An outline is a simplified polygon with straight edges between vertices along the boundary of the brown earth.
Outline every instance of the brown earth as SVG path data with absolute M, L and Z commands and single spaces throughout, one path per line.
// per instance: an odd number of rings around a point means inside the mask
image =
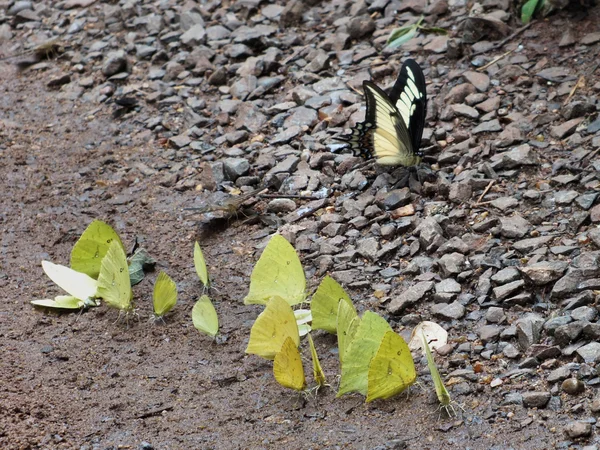
M 108 112 L 93 105 L 65 100 L 45 87 L 44 73 L 28 72 L 18 76 L 8 64 L 0 65 L 0 181 L 1 185 L 0 310 L 0 443 L 1 449 L 132 448 L 178 449 L 195 448 L 451 448 L 462 449 L 551 448 L 564 439 L 559 431 L 570 415 L 500 405 L 483 384 L 469 397 L 455 397 L 466 409 L 455 419 L 439 418 L 431 385 L 412 388 L 410 395 L 366 405 L 361 396 L 334 397 L 338 367 L 334 337 L 319 334 L 315 340 L 332 387 L 321 390 L 316 397 L 305 398 L 285 391 L 273 379 L 270 363 L 244 353 L 250 327 L 260 308 L 242 305 L 252 266 L 258 256 L 252 238 L 266 235 L 263 226 L 236 223 L 201 238 L 216 290 L 212 292 L 226 341 L 219 344 L 195 331 L 190 318 L 192 305 L 202 291 L 192 264 L 192 246 L 199 233 L 197 222 L 181 213 L 181 206 L 194 202 L 194 191 L 178 192 L 161 184 L 164 174 L 187 168 L 169 161 L 169 152 L 137 124 L 113 122 Z M 56 314 L 34 310 L 28 300 L 55 296 L 58 290 L 44 275 L 39 264 L 44 258 L 66 265 L 73 243 L 94 217 L 113 224 L 128 247 L 136 236 L 179 285 L 179 303 L 163 324 L 150 324 L 152 274 L 134 289 L 139 320 L 117 321 L 117 312 L 101 306 L 80 314 Z M 547 22 L 534 25 L 536 45 L 551 49 L 557 32 Z M 158 172 L 167 164 L 172 169 Z M 365 293 L 352 292 L 359 299 Z

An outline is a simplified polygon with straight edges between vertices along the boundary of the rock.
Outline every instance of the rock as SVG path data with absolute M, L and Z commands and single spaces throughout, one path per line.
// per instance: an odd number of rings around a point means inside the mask
M 600 342 L 591 342 L 577 349 L 576 352 L 583 360 L 587 364 L 596 363 L 600 362 Z
M 229 181 L 234 181 L 241 176 L 248 174 L 250 168 L 250 164 L 246 159 L 242 158 L 227 158 L 223 160 L 223 167 L 225 176 Z
M 520 348 L 524 351 L 526 351 L 533 345 L 538 343 L 540 338 L 544 322 L 543 318 L 535 314 L 529 314 L 517 321 L 517 337 Z
M 568 265 L 565 261 L 543 261 L 519 268 L 520 272 L 524 275 L 529 282 L 539 286 L 544 285 L 561 278 L 567 269 Z
M 478 125 L 471 130 L 472 134 L 489 133 L 497 132 L 502 131 L 503 128 L 497 118 L 489 121 L 483 122 Z
M 445 238 L 443 236 L 443 232 L 441 227 L 433 217 L 426 217 L 415 230 L 415 234 L 419 234 L 419 241 L 426 251 L 430 253 L 434 251 L 445 242 Z
M 468 82 L 475 86 L 476 89 L 480 92 L 487 92 L 490 85 L 490 80 L 488 76 L 484 73 L 473 71 L 466 71 L 463 75 Z
M 583 393 L 585 390 L 585 384 L 580 380 L 576 378 L 569 378 L 564 380 L 561 386 L 561 390 L 571 395 L 577 395 Z
M 515 281 L 520 279 L 520 274 L 517 268 L 512 267 L 508 267 L 501 270 L 491 277 L 492 281 L 498 284 L 504 284 Z
M 107 56 L 103 63 L 102 68 L 102 72 L 107 78 L 112 76 L 118 73 L 126 70 L 127 66 L 127 62 L 124 51 L 120 50 L 118 51 L 110 52 Z
M 291 199 L 280 198 L 282 199 L 274 199 L 270 201 L 267 205 L 267 211 L 275 213 L 288 213 L 296 210 L 297 206 L 295 202 Z
M 558 139 L 562 139 L 567 136 L 573 133 L 577 127 L 585 118 L 580 117 L 578 118 L 572 119 L 562 124 L 555 126 L 550 127 L 550 134 Z
M 449 197 L 448 195 L 449 200 L 455 203 L 462 203 L 467 202 L 471 199 L 472 195 L 472 189 L 471 184 L 467 181 L 464 182 L 454 183 L 451 184 L 450 188 Z
M 473 94 L 478 90 L 472 84 L 468 83 L 464 83 L 453 87 L 445 97 L 444 100 L 445 104 L 456 104 L 463 103 L 468 95 Z
M 543 408 L 547 405 L 550 400 L 551 396 L 551 392 L 543 392 L 545 391 L 539 392 L 536 391 L 532 392 L 525 392 L 522 394 L 523 404 L 525 407 L 534 408 Z
M 466 259 L 464 255 L 460 253 L 452 253 L 448 254 L 445 254 L 439 259 L 438 264 L 443 276 L 447 277 L 458 274 L 464 271 L 466 267 Z
M 466 310 L 464 306 L 457 301 L 455 301 L 441 308 L 440 310 L 436 311 L 436 315 L 442 319 L 449 320 L 456 320 L 464 317 Z
M 502 300 L 508 297 L 517 291 L 521 290 L 525 283 L 523 280 L 516 281 L 499 286 L 493 289 L 494 295 L 497 300 Z
M 180 39 L 183 44 L 192 47 L 196 47 L 204 43 L 207 35 L 206 30 L 203 24 L 195 24 L 182 34 Z
M 564 431 L 565 435 L 572 439 L 585 438 L 591 436 L 592 432 L 592 424 L 585 422 L 575 421 L 571 422 L 565 426 Z
M 498 338 L 502 330 L 499 326 L 495 325 L 485 325 L 478 328 L 478 333 L 480 338 L 484 343 L 491 342 L 495 342 Z
M 434 281 L 424 281 L 418 283 L 401 293 L 398 297 L 392 298 L 387 309 L 390 314 L 398 314 L 408 307 L 412 306 L 421 300 L 423 300 L 428 293 L 434 288 Z
M 555 383 L 559 381 L 565 380 L 571 376 L 571 372 L 567 366 L 562 366 L 558 368 L 549 373 L 547 377 L 547 381 L 550 383 Z
M 510 217 L 500 217 L 501 235 L 507 238 L 521 238 L 529 232 L 531 225 L 528 221 L 518 214 L 516 214 Z
M 376 26 L 374 21 L 370 15 L 366 14 L 361 16 L 354 18 L 348 23 L 347 27 L 348 33 L 352 39 L 358 40 L 364 36 L 371 33 L 375 30 Z
M 503 322 L 506 320 L 506 316 L 504 313 L 504 309 L 499 307 L 490 307 L 486 313 L 485 319 L 486 317 L 487 322 L 492 323 L 498 324 Z

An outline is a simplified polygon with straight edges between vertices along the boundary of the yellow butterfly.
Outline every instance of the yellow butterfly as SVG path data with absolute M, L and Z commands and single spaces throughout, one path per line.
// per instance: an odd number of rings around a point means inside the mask
M 244 304 L 265 304 L 273 297 L 277 296 L 283 299 L 290 305 L 295 305 L 305 300 L 306 281 L 302 266 L 294 247 L 282 236 L 277 234 L 272 237 L 252 271 L 249 291 L 244 300 Z
M 375 355 L 369 363 L 368 376 L 367 402 L 377 399 L 387 399 L 402 392 L 416 381 L 416 372 L 413 359 L 407 344 L 401 336 L 392 331 L 387 331 L 384 336 Z
M 102 260 L 98 281 L 98 295 L 110 306 L 126 313 L 133 311 L 132 297 L 133 297 L 130 280 L 126 255 L 120 243 L 113 239 L 105 256 Z
M 194 251 L 194 263 L 196 271 L 200 280 L 206 288 L 210 288 L 210 282 L 207 268 L 205 260 L 201 249 L 198 243 L 199 242 L 195 242 Z
M 302 362 L 298 347 L 291 336 L 285 338 L 280 350 L 274 357 L 273 371 L 276 381 L 281 385 L 287 388 L 293 389 L 297 391 L 303 391 L 306 386 L 305 376 Z
M 219 322 L 217 313 L 213 305 L 208 296 L 202 295 L 192 309 L 192 318 L 195 328 L 201 332 L 213 337 L 217 336 L 219 329 Z
M 308 338 L 311 354 L 313 366 L 313 376 L 314 380 L 317 384 L 318 388 L 326 385 L 326 380 L 325 375 L 320 363 L 313 340 L 309 332 Z
M 293 311 L 290 305 L 282 298 L 278 296 L 274 296 L 267 304 L 266 308 L 257 318 L 251 329 L 249 342 L 245 352 L 249 354 L 255 354 L 269 360 L 274 359 L 276 354 L 280 351 L 285 340 L 290 337 L 297 348 L 300 340 L 296 319 Z
M 156 280 L 153 293 L 153 304 L 155 317 L 159 318 L 171 310 L 177 304 L 177 288 L 175 283 L 165 272 L 160 272 Z
M 343 365 L 344 360 L 347 349 L 355 334 L 360 321 L 354 306 L 344 301 L 339 301 L 338 306 L 337 321 L 336 328 L 337 332 L 338 348 L 340 363 Z
M 440 408 L 446 411 L 448 416 L 455 415 L 457 414 L 453 407 L 450 395 L 443 382 L 440 375 L 431 352 L 427 338 L 424 332 L 422 332 L 422 336 L 423 348 L 425 352 L 429 370 L 433 380 L 437 396 L 440 403 Z
M 86 229 L 75 244 L 71 252 L 70 263 L 71 268 L 79 272 L 85 273 L 91 277 L 97 279 L 99 275 L 102 260 L 108 251 L 110 244 L 115 240 L 124 249 L 123 243 L 118 235 L 111 226 L 100 220 L 94 220 Z
M 337 397 L 349 392 L 358 392 L 367 395 L 368 381 L 369 363 L 378 351 L 381 342 L 386 332 L 392 330 L 387 321 L 377 314 L 370 311 L 366 311 L 361 319 L 354 336 L 344 352 L 342 363 L 341 379 Z
M 330 276 L 326 276 L 320 284 L 312 298 L 311 302 L 312 322 L 312 329 L 321 329 L 333 334 L 337 333 L 337 325 L 338 303 L 344 301 L 352 305 L 351 299 L 341 286 Z

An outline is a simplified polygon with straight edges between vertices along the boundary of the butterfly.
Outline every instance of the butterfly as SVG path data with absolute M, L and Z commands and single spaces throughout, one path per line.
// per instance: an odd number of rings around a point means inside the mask
M 154 314 L 156 318 L 161 318 L 175 306 L 177 302 L 177 288 L 175 283 L 165 272 L 160 272 L 156 280 L 153 293 L 153 302 Z
M 197 301 L 192 310 L 192 318 L 194 326 L 197 329 L 201 332 L 213 337 L 217 335 L 219 331 L 219 322 L 217 313 L 209 297 L 203 294 L 198 301 Z
M 251 275 L 249 291 L 244 300 L 244 304 L 267 304 L 272 297 L 277 296 L 284 299 L 292 306 L 303 302 L 306 296 L 306 281 L 304 271 L 295 249 L 283 236 L 276 234 L 270 240 L 254 268 Z
M 392 331 L 387 331 L 384 336 L 375 355 L 369 363 L 368 374 L 367 403 L 376 399 L 386 399 L 396 395 L 402 392 L 413 384 L 416 380 L 417 375 L 411 353 L 407 344 L 401 336 Z
M 401 68 L 398 78 L 389 95 L 371 81 L 364 81 L 363 85 L 367 106 L 366 117 L 364 121 L 357 124 L 352 129 L 350 134 L 336 139 L 347 142 L 354 155 L 368 159 L 375 158 L 378 164 L 394 166 L 399 165 L 409 167 L 419 164 L 423 153 L 419 150 L 423 131 L 427 107 L 427 101 L 425 80 L 422 70 L 416 61 L 408 58 Z
M 347 302 L 352 307 L 352 302 L 350 298 L 339 283 L 329 276 L 326 276 L 321 283 L 313 296 L 311 301 L 312 323 L 312 329 L 322 329 L 334 335 L 337 331 L 337 323 L 338 305 L 340 301 Z

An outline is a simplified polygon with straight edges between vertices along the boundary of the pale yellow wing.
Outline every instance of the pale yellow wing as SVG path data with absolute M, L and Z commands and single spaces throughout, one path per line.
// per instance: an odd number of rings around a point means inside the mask
M 280 350 L 285 340 L 290 336 L 297 347 L 300 341 L 299 332 L 294 313 L 291 307 L 285 300 L 280 297 L 276 296 L 269 301 L 264 311 L 259 315 L 251 329 L 249 342 L 245 352 L 251 354 L 255 354 L 271 361 Z
M 131 301 L 133 296 L 127 262 L 125 252 L 119 242 L 113 240 L 110 245 L 108 251 L 102 260 L 98 282 L 98 296 L 102 298 L 109 306 L 128 313 L 134 309 Z
M 313 329 L 322 329 L 330 333 L 335 334 L 337 330 L 337 324 L 338 302 L 345 301 L 352 305 L 351 299 L 339 283 L 329 276 L 326 276 L 322 281 L 316 291 L 311 300 L 312 326 Z
M 416 382 L 416 372 L 413 359 L 407 344 L 401 336 L 392 331 L 387 331 L 384 336 L 375 355 L 369 364 L 368 375 L 367 403 L 376 399 L 387 399 L 400 393 Z
M 304 390 L 306 383 L 304 371 L 300 353 L 292 337 L 287 337 L 284 342 L 280 350 L 274 357 L 273 370 L 274 376 L 278 383 L 283 386 L 298 391 Z

